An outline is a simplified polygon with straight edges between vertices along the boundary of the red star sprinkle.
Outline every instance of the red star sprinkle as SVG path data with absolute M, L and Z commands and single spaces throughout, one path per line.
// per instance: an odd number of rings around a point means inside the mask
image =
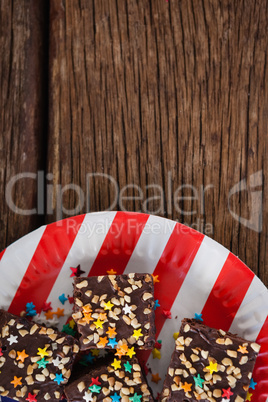
M 42 311 L 46 312 L 50 310 L 52 310 L 51 303 L 52 302 L 47 303 L 45 302 L 42 308 Z
M 37 394 L 32 395 L 31 393 L 28 393 L 28 398 L 26 398 L 26 401 L 33 402 L 37 402 L 36 398 L 35 398 Z
M 155 342 L 155 343 L 154 347 L 160 350 L 162 346 L 162 344 L 158 342 Z
M 222 397 L 226 397 L 226 398 L 230 399 L 230 396 L 234 394 L 231 392 L 231 388 L 230 387 L 227 389 L 222 389 L 223 392 Z
M 68 299 L 70 304 L 74 304 L 74 298 L 73 297 L 69 297 L 68 295 Z
M 99 377 L 93 378 L 92 376 L 91 381 L 92 381 L 90 385 L 91 386 L 96 385 L 100 385 L 102 384 L 98 381 Z
M 0 350 L 0 356 L 3 356 L 2 349 L 1 347 Z
M 168 310 L 164 310 L 163 308 L 163 316 L 164 314 L 165 318 L 170 319 L 173 318 L 171 316 L 171 312 Z
M 71 273 L 70 277 L 80 277 L 81 275 L 82 274 L 86 272 L 82 270 L 81 271 L 80 265 L 80 263 L 76 268 L 72 267 L 69 268 L 72 270 L 72 275 Z

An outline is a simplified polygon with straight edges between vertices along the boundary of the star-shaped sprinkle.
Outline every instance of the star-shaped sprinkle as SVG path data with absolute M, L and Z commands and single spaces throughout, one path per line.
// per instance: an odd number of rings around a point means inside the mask
M 86 391 L 83 397 L 83 399 L 87 402 L 91 402 L 93 401 L 93 397 L 91 391 L 90 393 Z
M 88 325 L 92 320 L 93 322 L 93 319 L 90 313 L 85 313 L 83 319 Z
M 98 317 L 98 320 L 96 321 L 94 321 L 94 323 L 96 327 L 96 329 L 99 328 L 103 329 L 103 327 L 104 321 L 101 321 Z
M 108 353 L 106 349 L 100 349 L 99 352 L 98 358 L 104 358 Z
M 69 276 L 72 277 L 79 277 L 84 273 L 86 272 L 82 270 L 81 271 L 80 265 L 80 263 L 76 268 L 70 267 L 70 268 L 72 272 L 73 273 Z
M 116 392 L 114 395 L 110 395 L 110 397 L 112 400 L 112 402 L 118 402 L 122 399 L 121 398 Z
M 116 275 L 117 273 L 118 272 L 112 269 L 111 269 L 106 271 L 108 275 Z
M 255 386 L 258 384 L 255 382 L 254 382 L 253 378 L 251 378 L 249 388 L 253 388 L 251 389 L 255 390 Z
M 171 314 L 172 313 L 168 310 L 163 309 L 163 314 L 165 318 L 170 319 L 172 318 Z
M 47 351 L 47 347 L 42 348 L 44 349 L 38 348 L 37 356 L 38 355 L 42 357 L 40 358 L 44 358 L 45 356 L 49 356 L 48 352 Z
M 62 333 L 63 332 L 70 335 L 74 336 L 76 333 L 76 331 L 71 328 L 70 328 L 69 324 L 67 324 L 63 325 Z
M 70 304 L 74 304 L 74 297 L 70 296 L 68 296 L 68 300 Z
M 157 385 L 158 383 L 161 379 L 159 375 L 159 373 L 155 373 L 157 374 L 152 374 L 152 382 L 156 383 Z
M 30 393 L 28 393 L 28 398 L 26 398 L 26 401 L 31 402 L 37 402 L 36 395 L 38 394 L 33 394 L 33 395 Z
M 68 323 L 71 329 L 72 327 L 72 330 L 75 326 L 75 322 L 72 318 Z
M 191 391 L 191 388 L 192 384 L 185 382 L 183 385 L 181 382 L 181 387 L 184 391 L 185 393 Z
M 132 306 L 130 306 L 126 303 L 124 307 L 123 308 L 124 314 L 127 315 L 125 314 L 130 314 L 132 312 L 131 307 Z
M 154 348 L 152 352 L 153 357 L 154 359 L 156 358 L 161 359 L 161 353 L 159 349 L 155 348 Z
M 203 382 L 206 380 L 203 380 L 200 376 L 200 375 L 199 373 L 197 377 L 193 377 L 195 382 L 195 386 L 197 387 L 197 386 L 201 388 L 203 387 Z
M 251 398 L 253 394 L 248 391 L 247 393 L 246 400 L 247 401 L 251 402 L 249 401 L 251 401 Z
M 239 345 L 239 349 L 238 347 L 237 351 L 243 354 L 247 354 L 248 352 L 247 348 L 246 347 L 246 346 Z
M 144 335 L 143 334 L 142 335 L 141 328 L 137 330 L 134 330 L 134 332 L 132 336 L 137 340 Z
M 125 364 L 124 362 L 125 371 L 131 373 L 132 369 L 132 366 L 129 362 L 128 360 Z
M 106 331 L 106 332 L 109 337 L 110 338 L 114 338 L 116 336 L 117 332 L 116 333 L 116 328 L 114 328 L 108 327 L 108 331 Z
M 45 314 L 46 319 L 48 320 L 53 319 L 54 315 L 54 313 L 50 310 L 48 310 Z
M 152 275 L 153 279 L 153 284 L 155 284 L 160 282 L 159 277 L 159 275 Z
M 14 389 L 15 388 L 19 385 L 22 385 L 22 382 L 21 384 L 22 377 L 19 377 L 19 378 L 15 376 L 14 377 L 13 381 L 9 382 L 14 385 Z
M 212 363 L 214 362 L 210 361 L 210 365 L 208 366 L 206 366 L 206 370 L 207 368 L 210 372 L 210 374 L 213 374 L 213 372 L 217 372 L 218 371 L 217 367 L 217 363 Z
M 95 384 L 94 385 L 89 387 L 89 390 L 92 392 L 100 393 L 101 388 L 102 387 Z
M 56 374 L 56 378 L 54 380 L 59 386 L 63 381 L 64 383 L 64 380 L 62 374 L 60 374 L 56 373 L 55 376 Z
M 135 402 L 140 402 L 142 398 L 142 395 L 137 395 L 137 393 L 135 393 L 134 396 L 129 398 L 130 401 Z
M 29 358 L 29 355 L 25 353 L 25 348 L 24 350 L 20 352 L 21 351 L 17 351 L 17 355 L 18 355 L 16 359 L 16 360 L 20 360 L 23 364 L 24 362 L 24 361 L 28 356 Z
M 161 307 L 160 306 L 158 298 L 157 300 L 155 300 L 154 310 L 156 310 L 157 307 Z
M 128 346 L 127 344 L 123 344 L 115 349 L 118 351 L 115 354 L 115 355 L 120 357 L 126 355 L 128 351 Z
M 90 386 L 93 386 L 94 384 L 97 385 L 101 385 L 101 383 L 99 381 L 99 376 L 95 378 L 92 377 L 91 379 L 91 383 Z
M 12 345 L 14 343 L 18 343 L 18 336 L 13 336 L 12 333 L 9 338 L 7 338 L 8 343 L 9 341 L 9 345 Z
M 114 359 L 113 363 L 110 365 L 113 366 L 115 370 L 118 370 L 116 369 L 121 368 L 121 361 L 116 359 Z
M 230 399 L 230 397 L 234 394 L 231 392 L 231 388 L 230 387 L 227 389 L 222 389 L 223 392 L 222 397 L 226 397 L 226 398 Z
M 95 358 L 89 351 L 89 353 L 83 356 L 83 357 L 79 362 L 81 365 L 88 366 L 88 364 L 92 364 L 95 360 Z
M 176 341 L 179 335 L 179 332 L 175 332 L 173 335 L 173 337 Z
M 99 315 L 99 319 L 103 321 L 107 320 L 107 313 L 100 313 Z
M 92 349 L 91 352 L 93 356 L 98 356 L 99 354 L 99 350 L 97 349 Z
M 35 306 L 31 301 L 30 303 L 26 303 L 26 312 L 31 312 L 29 311 L 35 310 L 36 307 Z
M 61 361 L 58 356 L 56 359 L 52 360 L 53 365 L 56 367 L 58 367 L 60 365 Z
M 134 347 L 130 348 L 129 348 L 126 354 L 128 356 L 131 358 L 134 357 L 132 356 L 136 354 L 136 353 L 134 349 Z
M 52 310 L 51 303 L 51 302 L 46 302 L 43 304 L 42 311 L 46 312 L 50 310 Z
M 156 343 L 155 341 L 154 347 L 160 350 L 162 346 L 162 343 L 158 341 Z
M 64 293 L 59 296 L 59 300 L 64 306 L 65 303 L 68 299 L 65 295 Z
M 114 305 L 114 304 L 109 301 L 106 303 L 104 303 L 104 310 L 111 310 Z
M 63 316 L 64 316 L 64 309 L 61 309 L 59 307 L 55 313 L 57 316 L 59 318 Z
M 97 346 L 101 348 L 105 348 L 105 347 L 108 342 L 108 341 L 107 337 L 100 337 L 100 339 L 98 343 L 97 342 Z
M 0 356 L 3 356 L 2 349 L 1 347 L 0 350 Z
M 118 344 L 115 338 L 109 338 L 109 341 L 107 345 L 110 346 L 112 347 L 110 348 L 116 348 L 114 347 Z
M 201 314 L 195 313 L 195 316 L 194 317 L 196 320 L 203 321 L 202 314 L 201 312 Z
M 49 362 L 50 361 L 46 361 L 45 358 L 40 359 L 42 360 L 37 361 L 38 367 L 39 368 L 46 368 L 46 366 Z
M 82 307 L 83 311 L 84 314 L 91 313 L 92 312 L 92 308 L 88 305 L 85 305 Z

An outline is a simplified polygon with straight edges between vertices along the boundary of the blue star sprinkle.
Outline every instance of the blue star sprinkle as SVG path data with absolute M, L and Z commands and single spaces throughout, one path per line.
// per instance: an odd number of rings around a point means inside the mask
M 64 293 L 63 294 L 59 296 L 60 303 L 61 302 L 64 306 L 65 302 L 69 299 L 68 298 L 67 299 Z
M 122 399 L 121 398 L 116 392 L 115 394 L 110 396 L 111 397 L 113 402 L 118 402 Z
M 250 388 L 254 390 L 255 390 L 255 386 L 257 385 L 256 381 L 255 383 L 252 377 L 250 383 L 249 388 Z
M 158 298 L 157 300 L 155 300 L 154 310 L 156 310 L 157 307 L 161 307 L 160 306 Z
M 64 383 L 64 380 L 62 374 L 57 374 L 56 372 L 55 376 L 56 374 L 56 378 L 54 380 L 59 386 L 63 381 Z
M 108 337 L 109 341 L 107 345 L 113 347 L 111 348 L 116 348 L 114 347 L 118 344 L 115 338 L 109 338 Z
M 195 313 L 195 317 L 194 317 L 196 320 L 203 321 L 202 314 L 201 312 L 201 314 Z

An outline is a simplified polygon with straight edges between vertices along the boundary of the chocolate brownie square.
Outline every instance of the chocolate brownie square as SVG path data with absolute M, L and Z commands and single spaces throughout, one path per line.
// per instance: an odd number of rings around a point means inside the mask
M 127 275 L 113 275 L 83 278 L 75 278 L 74 287 L 74 312 L 73 317 L 77 324 L 78 330 L 80 334 L 80 344 L 82 350 L 93 348 L 120 349 L 121 351 L 136 347 L 143 349 L 149 349 L 153 347 L 155 334 L 154 313 L 153 278 L 148 274 L 136 274 L 132 273 Z
M 260 346 L 254 342 L 251 342 L 225 331 L 210 328 L 199 321 L 191 319 L 184 319 L 177 339 L 175 348 L 164 384 L 163 391 L 161 395 L 160 400 L 164 402 L 169 401 L 217 401 L 240 402 L 245 401 L 251 378 L 254 365 Z

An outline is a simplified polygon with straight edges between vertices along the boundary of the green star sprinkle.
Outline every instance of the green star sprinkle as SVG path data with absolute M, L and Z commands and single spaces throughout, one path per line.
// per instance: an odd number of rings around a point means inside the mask
M 135 393 L 134 396 L 129 398 L 130 401 L 135 402 L 140 402 L 142 397 L 142 395 L 137 395 L 137 393 Z
M 76 335 L 76 331 L 69 326 L 69 324 L 67 324 L 63 326 L 62 332 L 66 333 L 66 334 L 74 336 Z
M 89 390 L 92 392 L 100 393 L 101 387 L 102 386 L 97 386 L 95 383 L 94 385 L 89 387 Z
M 131 373 L 132 367 L 132 366 L 129 362 L 128 360 L 127 363 L 124 364 L 125 370 L 127 372 Z
M 203 382 L 206 380 L 203 380 L 200 376 L 200 375 L 199 373 L 197 377 L 194 377 L 195 385 L 195 386 L 199 386 L 201 389 L 203 386 Z
M 46 366 L 49 362 L 50 361 L 46 361 L 44 357 L 40 360 L 38 362 L 37 360 L 38 368 L 46 368 Z

